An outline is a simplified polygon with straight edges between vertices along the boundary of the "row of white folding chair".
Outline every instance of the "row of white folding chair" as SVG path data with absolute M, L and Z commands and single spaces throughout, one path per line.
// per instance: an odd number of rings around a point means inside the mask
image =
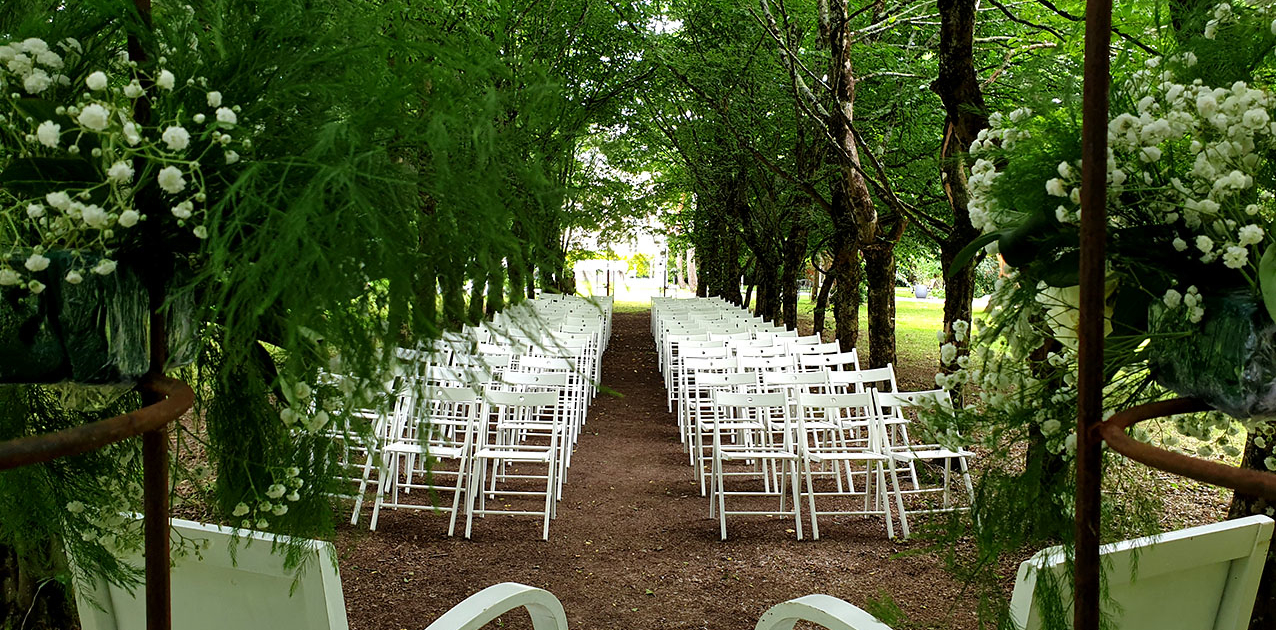
M 687 415 L 679 419 L 691 462 L 696 469 L 702 495 L 705 491 L 706 478 L 711 472 L 710 453 L 705 441 L 717 411 L 712 401 L 717 393 L 784 393 L 791 413 L 797 413 L 797 397 L 801 395 L 837 395 L 849 393 L 878 392 L 882 412 L 887 415 L 882 452 L 902 467 L 901 471 L 911 483 L 912 489 L 898 488 L 903 495 L 942 494 L 942 503 L 937 507 L 908 510 L 915 513 L 938 512 L 964 508 L 956 503 L 952 495 L 953 475 L 958 475 L 969 500 L 974 501 L 968 461 L 973 455 L 970 451 L 949 449 L 937 444 L 912 444 L 907 429 L 909 420 L 904 409 L 917 405 L 919 399 L 939 397 L 946 400 L 942 392 L 909 393 L 896 391 L 893 370 L 890 366 L 869 370 L 838 372 L 831 371 L 800 373 L 770 372 L 741 372 L 732 370 L 730 364 L 710 359 L 700 361 L 688 382 Z M 835 427 L 817 423 L 812 427 L 827 429 L 828 448 L 856 453 L 868 438 L 859 424 L 843 422 Z M 943 462 L 943 481 L 937 485 L 925 485 L 916 469 L 917 462 Z M 829 471 L 835 479 L 838 493 L 843 492 L 843 472 L 846 488 L 853 492 L 855 485 L 856 472 L 847 467 Z M 743 433 L 737 437 L 742 442 L 749 442 L 753 437 Z M 951 470 L 955 459 L 959 467 L 958 471 Z M 902 514 L 907 535 L 906 513 Z
M 884 517 L 888 537 L 894 538 L 894 526 L 889 503 L 893 495 L 905 538 L 910 535 L 895 464 L 885 443 L 886 424 L 872 391 L 851 394 L 798 394 L 796 411 L 783 393 L 742 393 L 721 391 L 714 394 L 711 452 L 710 516 L 719 518 L 721 539 L 727 538 L 727 516 L 756 514 L 793 517 L 798 540 L 803 537 L 801 496 L 805 496 L 814 539 L 819 537 L 818 515 L 878 515 Z M 865 466 L 862 488 L 838 485 L 832 490 L 816 491 L 814 466 L 832 465 L 833 470 L 854 464 Z M 727 497 L 777 496 L 780 502 L 776 510 L 728 509 Z M 853 447 L 828 438 L 829 433 L 846 431 L 853 428 L 867 434 L 862 443 Z M 847 509 L 844 505 L 821 509 L 816 497 L 844 497 L 863 501 L 862 507 Z M 727 476 L 756 477 L 762 487 L 748 490 L 727 489 Z M 724 428 L 737 433 L 742 427 L 755 435 L 754 440 L 729 442 L 724 439 Z M 738 462 L 744 470 L 726 471 L 727 464 Z M 805 480 L 805 492 L 799 491 L 798 476 Z
M 567 386 L 566 374 L 510 374 L 504 383 L 485 385 L 480 392 L 471 387 L 423 387 L 417 391 L 404 391 L 389 424 L 370 527 L 375 530 L 381 508 L 429 509 L 450 513 L 448 535 L 453 535 L 463 498 L 467 516 L 465 537 L 471 536 L 473 517 L 497 513 L 541 515 L 544 519 L 542 537 L 548 536 L 548 524 L 561 493 L 570 445 L 569 429 L 570 405 L 562 403 Z M 544 496 L 544 510 L 488 508 L 488 499 L 508 500 L 517 496 Z M 544 481 L 544 490 L 508 489 L 504 482 L 523 480 Z M 545 470 L 510 472 L 511 463 L 522 467 L 543 465 Z M 450 506 L 439 502 L 439 493 L 450 493 Z M 446 460 L 453 465 L 444 467 L 435 465 Z M 415 497 L 407 496 L 416 489 Z
M 719 341 L 695 339 L 675 339 L 672 344 L 670 368 L 666 377 L 667 387 L 667 403 L 671 410 L 682 395 L 682 388 L 685 384 L 683 362 L 685 358 L 712 358 L 732 357 L 738 360 L 738 367 L 743 370 L 782 371 L 796 370 L 807 371 L 827 369 L 842 370 L 858 370 L 860 366 L 857 352 L 853 349 L 849 352 L 841 352 L 837 342 L 820 343 L 816 336 L 808 338 L 792 338 L 777 340 L 757 340 L 757 343 L 772 345 L 746 345 L 747 340 Z

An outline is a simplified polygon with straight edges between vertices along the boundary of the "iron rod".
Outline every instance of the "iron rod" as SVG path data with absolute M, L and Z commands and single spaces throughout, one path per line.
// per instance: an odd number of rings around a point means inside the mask
M 1080 314 L 1078 328 L 1079 352 L 1075 519 L 1074 630 L 1098 630 L 1100 594 L 1099 536 L 1100 532 L 1101 437 L 1096 429 L 1103 419 L 1102 395 L 1104 383 L 1103 364 L 1105 323 L 1106 279 L 1105 255 L 1108 103 L 1110 75 L 1111 0 L 1087 1 L 1086 17 L 1083 101 L 1080 254 Z

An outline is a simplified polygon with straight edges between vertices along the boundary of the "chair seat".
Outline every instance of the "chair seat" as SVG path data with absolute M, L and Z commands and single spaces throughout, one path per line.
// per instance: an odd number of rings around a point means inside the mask
M 889 458 L 883 454 L 870 451 L 854 451 L 838 450 L 808 449 L 806 452 L 807 457 L 813 461 L 885 461 Z
M 458 458 L 462 456 L 464 452 L 463 448 L 455 446 L 429 445 L 424 445 L 417 443 L 401 442 L 397 442 L 389 445 L 384 448 L 384 452 L 388 453 L 428 455 L 438 458 Z
M 753 459 L 757 458 L 770 459 L 797 459 L 798 455 L 794 452 L 781 449 L 771 449 L 763 447 L 721 447 L 720 452 L 723 459 L 730 460 Z
M 901 448 L 891 451 L 892 456 L 901 460 L 922 460 L 967 457 L 973 457 L 975 454 L 969 451 L 961 450 L 956 451 L 940 447 L 938 448 L 910 449 Z
M 545 450 L 527 450 L 507 448 L 487 448 L 479 450 L 474 457 L 488 459 L 503 459 L 521 461 L 546 462 L 550 461 L 552 454 Z

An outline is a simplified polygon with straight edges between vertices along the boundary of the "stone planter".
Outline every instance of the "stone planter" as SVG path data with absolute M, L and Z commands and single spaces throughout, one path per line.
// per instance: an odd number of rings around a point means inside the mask
M 925 285 L 921 284 L 914 284 L 913 287 L 914 294 L 916 298 L 923 299 L 928 297 L 929 291 L 929 287 Z

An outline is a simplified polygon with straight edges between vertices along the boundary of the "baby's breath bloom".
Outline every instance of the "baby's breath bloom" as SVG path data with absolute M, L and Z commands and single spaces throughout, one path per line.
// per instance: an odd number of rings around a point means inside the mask
M 195 237 L 202 240 L 208 238 L 208 233 L 207 229 L 204 225 L 200 225 L 193 228 L 192 233 Z
M 108 84 L 108 79 L 104 72 L 100 71 L 95 71 L 88 76 L 85 81 L 87 87 L 93 91 L 100 91 L 106 88 Z
M 275 499 L 282 497 L 287 491 L 286 487 L 281 484 L 273 484 L 268 487 L 265 493 L 268 498 Z
M 1238 233 L 1238 241 L 1240 245 L 1245 246 L 1257 244 L 1263 240 L 1264 232 L 1262 228 L 1254 224 L 1250 224 L 1241 228 Z
M 134 176 L 134 168 L 126 161 L 121 160 L 114 163 L 110 168 L 107 173 L 109 180 L 119 183 L 127 183 L 132 181 Z
M 210 91 L 207 95 L 207 102 L 209 107 L 216 108 L 221 106 L 222 102 L 222 94 L 218 91 Z
M 166 90 L 170 90 L 174 89 L 176 82 L 175 76 L 169 70 L 162 70 L 155 81 L 155 85 L 160 88 Z
M 1181 293 L 1176 290 L 1171 288 L 1172 289 L 1167 290 L 1162 299 L 1164 303 L 1168 308 L 1173 309 L 1177 307 L 1181 302 L 1183 297 Z
M 218 122 L 228 125 L 235 125 L 237 122 L 237 115 L 233 110 L 223 107 L 216 110 L 216 115 Z
M 116 270 L 117 264 L 115 261 L 108 259 L 102 259 L 93 267 L 92 271 L 99 275 L 109 275 Z
M 175 151 L 182 151 L 188 147 L 190 138 L 189 132 L 180 126 L 168 126 L 162 134 L 162 139 L 170 150 Z
M 32 203 L 27 206 L 27 210 L 26 212 L 29 218 L 33 219 L 37 219 L 44 216 L 46 212 L 45 208 L 42 204 L 36 203 Z
M 1229 246 L 1222 256 L 1223 262 L 1226 267 L 1234 269 L 1238 269 L 1246 265 L 1248 261 L 1248 249 L 1240 246 Z
M 245 515 L 249 513 L 250 509 L 248 505 L 243 502 L 239 502 L 232 511 L 232 515 L 236 517 L 240 517 Z
M 94 131 L 102 131 L 106 129 L 109 123 L 109 113 L 107 109 L 99 104 L 93 103 L 81 110 L 77 118 L 77 122 L 84 127 Z
M 38 294 L 42 292 L 46 287 L 43 283 L 38 280 L 31 280 L 27 285 L 27 289 L 34 294 Z
M 137 80 L 134 80 L 124 87 L 124 92 L 125 96 L 131 99 L 139 98 L 144 95 L 144 91 L 140 84 Z
M 71 270 L 66 274 L 65 279 L 68 283 L 75 285 L 82 282 L 83 278 L 82 274 L 76 270 Z
M 48 193 L 45 198 L 47 203 L 55 208 L 64 210 L 71 205 L 71 201 L 70 196 L 65 192 L 60 191 Z
M 37 253 L 33 253 L 28 257 L 24 263 L 24 267 L 33 272 L 41 271 L 47 268 L 51 262 L 49 258 Z
M 168 166 L 161 170 L 157 177 L 158 183 L 162 189 L 170 194 L 179 194 L 186 186 L 186 181 L 181 170 L 174 166 Z
M 140 219 L 140 215 L 136 210 L 130 209 L 121 213 L 117 221 L 120 226 L 126 228 L 130 228 L 137 224 Z
M 36 134 L 38 141 L 42 144 L 47 147 L 53 148 L 58 146 L 61 128 L 59 124 L 46 120 L 37 127 Z
M 17 285 L 21 280 L 21 276 L 15 271 L 9 268 L 0 269 L 0 286 L 10 286 Z

